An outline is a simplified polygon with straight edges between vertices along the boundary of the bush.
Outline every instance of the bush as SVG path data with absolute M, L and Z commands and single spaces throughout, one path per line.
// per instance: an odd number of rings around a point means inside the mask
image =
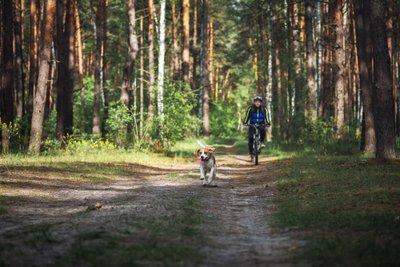
M 318 152 L 326 153 L 345 154 L 351 154 L 355 152 L 358 148 L 360 138 L 357 134 L 357 128 L 351 127 L 346 128 L 343 137 L 339 140 L 337 139 L 336 132 L 335 124 L 334 119 L 328 122 L 318 119 L 307 124 L 303 135 L 304 145 L 313 151 Z
M 192 114 L 193 107 L 197 97 L 193 96 L 190 91 L 186 93 L 182 91 L 182 86 L 178 83 L 174 83 L 166 82 L 164 86 L 164 115 L 162 119 L 160 116 L 156 116 L 151 132 L 151 136 L 155 146 L 156 150 L 164 150 L 169 148 L 174 145 L 177 141 L 182 140 L 186 137 L 196 136 L 200 125 L 200 120 L 193 115 Z
M 218 137 L 223 138 L 235 136 L 237 133 L 238 120 L 240 119 L 240 115 L 238 113 L 237 106 L 227 103 L 218 103 L 213 106 L 211 111 L 212 115 L 211 117 L 210 124 L 211 132 L 214 137 Z
M 305 143 L 309 145 L 320 146 L 325 146 L 330 143 L 334 142 L 335 136 L 335 127 L 333 122 L 326 122 L 320 119 L 318 119 L 308 123 L 305 129 L 304 136 L 303 135 L 304 143 Z
M 63 151 L 71 154 L 82 153 L 95 153 L 113 150 L 117 149 L 116 145 L 111 142 L 107 139 L 104 140 L 100 138 L 89 138 L 91 139 L 75 138 L 74 136 L 70 136 L 66 138 L 67 142 Z M 60 141 L 54 138 L 49 138 L 42 142 L 42 151 L 46 154 L 50 154 L 60 152 L 62 147 Z
M 108 131 L 107 136 L 110 140 L 119 144 L 120 145 L 126 145 L 126 141 L 128 140 L 128 130 L 138 126 L 135 123 L 135 118 L 134 114 L 131 109 L 130 109 L 119 101 L 114 102 L 110 105 L 109 112 L 109 116 L 106 122 L 106 126 Z

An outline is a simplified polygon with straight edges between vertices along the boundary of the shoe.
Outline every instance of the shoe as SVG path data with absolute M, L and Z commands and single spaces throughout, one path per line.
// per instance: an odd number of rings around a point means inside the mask
M 252 160 L 253 162 L 254 157 L 255 156 L 251 155 L 249 157 L 251 162 Z

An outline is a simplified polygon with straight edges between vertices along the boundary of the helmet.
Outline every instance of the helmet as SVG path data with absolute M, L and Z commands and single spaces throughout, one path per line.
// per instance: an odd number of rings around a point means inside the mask
M 256 101 L 261 101 L 262 103 L 263 100 L 261 96 L 256 96 L 253 98 L 253 102 Z

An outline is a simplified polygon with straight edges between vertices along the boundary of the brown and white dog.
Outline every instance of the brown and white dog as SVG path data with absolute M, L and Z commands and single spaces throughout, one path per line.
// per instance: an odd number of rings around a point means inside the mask
M 195 150 L 195 154 L 196 156 L 200 161 L 200 179 L 203 186 L 208 187 L 216 187 L 215 181 L 216 177 L 216 160 L 214 156 L 215 148 L 205 146 L 199 142 L 198 143 L 203 147 L 200 149 Z M 208 177 L 206 177 L 207 175 L 208 173 Z

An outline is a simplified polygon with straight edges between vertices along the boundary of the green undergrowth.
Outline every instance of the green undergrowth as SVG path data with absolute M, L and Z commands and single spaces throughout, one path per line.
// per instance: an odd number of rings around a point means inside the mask
M 173 158 L 159 154 L 155 154 L 126 150 L 110 150 L 93 153 L 85 152 L 70 153 L 64 152 L 60 152 L 56 154 L 39 156 L 21 155 L 8 155 L 0 158 L 0 177 L 4 176 L 20 176 L 19 178 L 35 176 L 39 178 L 42 177 L 48 179 L 55 178 L 65 180 L 71 180 L 85 182 L 103 182 L 112 181 L 115 177 L 144 175 L 144 171 L 152 167 L 147 167 L 153 165 L 155 161 L 160 167 L 177 163 L 183 163 L 187 160 L 180 158 Z
M 287 229 L 299 229 L 304 232 L 307 245 L 303 257 L 317 266 L 400 266 L 400 258 L 398 253 L 400 249 L 400 161 L 377 161 L 372 159 L 353 156 L 333 156 L 317 157 L 304 153 L 292 158 L 277 162 L 274 185 L 278 192 L 276 200 L 277 211 L 274 216 L 276 226 Z
M 175 158 L 193 158 L 195 150 L 202 147 L 198 144 L 198 141 L 205 145 L 211 146 L 216 148 L 216 153 L 220 155 L 225 155 L 229 152 L 227 147 L 234 145 L 235 149 L 236 148 L 235 143 L 242 138 L 218 138 L 210 137 L 209 139 L 199 138 L 188 139 L 183 141 L 179 142 L 166 153 L 167 156 Z M 236 154 L 236 149 L 234 151 Z

